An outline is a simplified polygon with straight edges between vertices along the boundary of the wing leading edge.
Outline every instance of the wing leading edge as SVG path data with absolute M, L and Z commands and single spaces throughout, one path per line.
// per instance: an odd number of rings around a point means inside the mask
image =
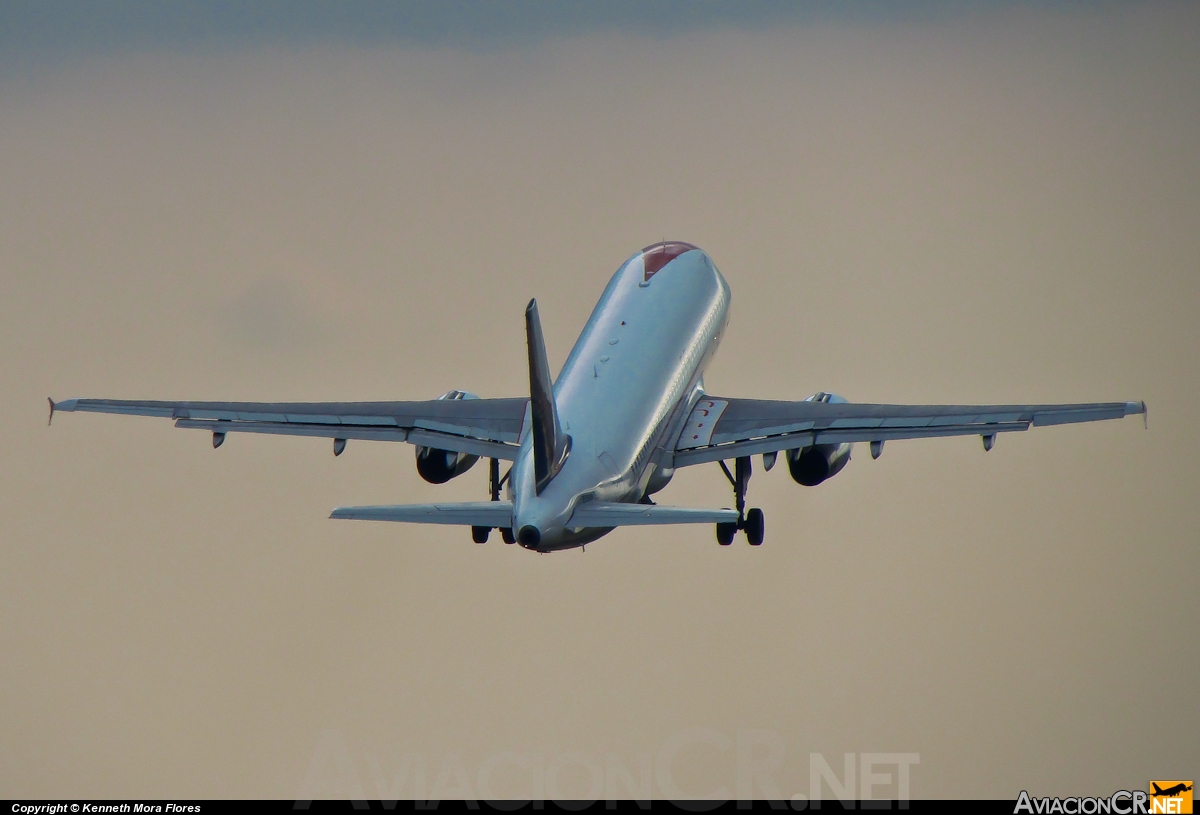
M 999 432 L 1020 431 L 1036 426 L 1096 421 L 1146 413 L 1145 402 L 1122 402 L 1036 405 L 897 405 L 741 399 L 705 396 L 694 408 L 675 448 L 675 467 L 824 444 L 965 435 L 991 436 Z
M 51 418 L 55 412 L 88 412 L 173 418 L 177 427 L 209 430 L 216 434 L 244 432 L 346 439 L 402 441 L 435 448 L 509 460 L 514 460 L 528 400 L 523 398 L 387 402 L 262 403 L 254 402 L 182 402 L 92 399 L 71 399 L 50 403 Z

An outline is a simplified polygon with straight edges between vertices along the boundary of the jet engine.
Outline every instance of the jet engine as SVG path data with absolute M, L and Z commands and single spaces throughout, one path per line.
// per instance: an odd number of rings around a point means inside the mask
M 850 443 L 842 444 L 816 445 L 800 449 L 787 450 L 786 457 L 791 477 L 798 483 L 805 486 L 816 486 L 839 472 L 850 459 Z
M 852 444 L 848 443 L 839 444 L 820 444 L 798 449 L 788 450 L 786 456 L 789 471 L 794 481 L 805 486 L 816 486 L 841 471 L 850 460 Z M 835 394 L 820 392 L 809 397 L 804 401 L 831 403 L 845 403 L 849 400 Z
M 415 446 L 417 472 L 425 481 L 435 484 L 442 484 L 466 472 L 477 462 L 479 456 L 463 453 L 419 446 Z M 456 390 L 452 390 L 438 397 L 437 401 L 448 400 L 477 399 L 476 395 Z

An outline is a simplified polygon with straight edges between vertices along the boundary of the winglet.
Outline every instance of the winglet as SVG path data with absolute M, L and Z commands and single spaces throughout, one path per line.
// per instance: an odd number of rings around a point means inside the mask
M 49 409 L 48 426 L 52 425 L 52 421 L 55 410 L 56 405 L 52 398 L 48 397 Z
M 1127 402 L 1125 406 L 1125 415 L 1137 414 L 1140 413 L 1143 417 L 1144 429 L 1148 429 L 1148 408 L 1143 400 L 1138 402 Z
M 570 451 L 570 437 L 562 432 L 555 402 L 546 351 L 536 302 L 534 298 L 529 302 L 525 314 L 526 318 L 530 387 L 530 397 L 536 490 L 538 495 L 560 470 Z

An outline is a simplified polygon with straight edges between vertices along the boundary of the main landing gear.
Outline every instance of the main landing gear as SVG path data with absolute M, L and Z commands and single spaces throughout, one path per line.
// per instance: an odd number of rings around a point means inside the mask
M 511 469 L 502 479 L 499 474 L 499 461 L 492 457 L 489 461 L 489 489 L 491 501 L 499 501 L 502 484 L 510 477 Z M 491 527 L 481 526 L 471 526 L 472 541 L 478 544 L 485 543 L 489 538 Z M 509 527 L 500 528 L 502 539 L 506 544 L 514 544 L 516 540 L 513 530 Z
M 765 520 L 762 510 L 758 508 L 745 509 L 747 485 L 752 473 L 751 458 L 747 456 L 735 459 L 735 472 L 731 474 L 724 461 L 719 461 L 721 468 L 733 487 L 739 519 L 735 522 L 721 523 L 716 524 L 716 534 L 719 545 L 726 546 L 731 544 L 739 530 L 744 530 L 750 545 L 757 546 L 762 544 L 765 532 Z

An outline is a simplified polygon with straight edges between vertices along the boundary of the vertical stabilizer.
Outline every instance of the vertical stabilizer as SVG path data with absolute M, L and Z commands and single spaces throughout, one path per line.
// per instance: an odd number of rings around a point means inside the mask
M 526 306 L 526 319 L 530 382 L 530 394 L 536 489 L 538 495 L 560 470 L 568 455 L 570 446 L 570 437 L 562 432 L 555 402 L 545 346 L 535 298 Z

